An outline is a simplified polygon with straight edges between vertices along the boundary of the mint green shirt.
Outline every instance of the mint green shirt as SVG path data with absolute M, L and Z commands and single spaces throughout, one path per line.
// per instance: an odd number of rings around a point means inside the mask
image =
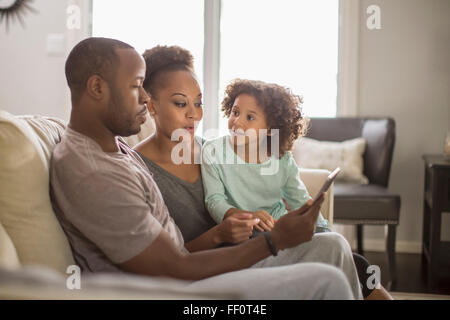
M 281 159 L 273 157 L 260 164 L 247 163 L 235 154 L 230 144 L 229 136 L 224 136 L 206 142 L 202 150 L 202 163 L 201 167 L 205 196 L 205 204 L 212 218 L 218 223 L 222 221 L 225 214 L 230 208 L 236 208 L 248 211 L 266 210 L 274 219 L 278 219 L 287 212 L 286 208 L 282 200 L 283 197 L 292 209 L 300 208 L 311 198 L 299 176 L 299 170 L 290 152 L 285 153 Z M 317 225 L 321 227 L 328 227 L 327 219 L 326 221 L 320 213 Z

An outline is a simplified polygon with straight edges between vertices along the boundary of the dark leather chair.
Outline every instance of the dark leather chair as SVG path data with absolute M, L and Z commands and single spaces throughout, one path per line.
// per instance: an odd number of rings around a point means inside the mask
M 342 141 L 362 137 L 366 139 L 366 149 L 364 155 L 364 174 L 369 180 L 369 185 L 351 184 L 335 182 L 334 187 L 334 221 L 338 223 L 357 225 L 358 253 L 363 253 L 363 225 L 388 225 L 388 231 L 386 245 L 390 272 L 391 282 L 395 282 L 396 278 L 395 244 L 396 228 L 399 222 L 399 217 L 401 201 L 400 196 L 387 191 L 395 141 L 395 121 L 391 118 L 312 118 L 307 133 L 307 137 L 318 140 L 327 141 Z

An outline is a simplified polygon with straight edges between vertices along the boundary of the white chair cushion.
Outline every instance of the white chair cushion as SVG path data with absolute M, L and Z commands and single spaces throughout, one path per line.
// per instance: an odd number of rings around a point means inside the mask
M 22 264 L 35 264 L 44 265 L 64 273 L 68 265 L 74 264 L 74 262 L 69 243 L 53 211 L 49 194 L 49 163 L 52 151 L 65 129 L 65 124 L 58 119 L 35 116 L 24 116 L 16 117 L 0 109 L 0 179 L 1 183 L 0 188 L 0 222 L 13 242 L 19 259 Z
M 366 142 L 364 138 L 358 138 L 340 142 L 320 141 L 303 137 L 294 142 L 293 156 L 299 166 L 305 168 L 325 169 L 331 171 L 338 167 L 342 170 L 336 179 L 337 181 L 358 183 L 363 184 L 368 184 L 368 179 L 363 174 L 363 167 L 364 163 L 363 158 Z

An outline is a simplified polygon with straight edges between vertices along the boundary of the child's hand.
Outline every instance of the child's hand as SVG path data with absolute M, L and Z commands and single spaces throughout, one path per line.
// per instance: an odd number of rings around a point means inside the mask
M 256 225 L 253 227 L 257 230 L 261 232 L 265 231 L 269 231 L 273 228 L 276 221 L 269 213 L 264 210 L 259 210 L 261 211 L 252 212 L 253 217 L 255 218 L 259 218 L 260 222 Z
M 282 200 L 284 204 L 287 211 L 291 211 L 292 209 L 287 202 L 285 198 L 282 198 Z

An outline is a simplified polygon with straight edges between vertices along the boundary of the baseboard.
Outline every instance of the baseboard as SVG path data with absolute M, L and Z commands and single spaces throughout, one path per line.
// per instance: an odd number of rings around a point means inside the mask
M 422 246 L 421 242 L 405 241 L 396 241 L 396 253 L 415 253 L 420 254 L 422 251 Z M 367 251 L 382 252 L 386 252 L 386 244 L 385 240 L 379 239 L 363 239 L 363 246 L 364 246 L 363 250 Z M 356 245 L 354 248 L 351 248 L 356 250 Z

